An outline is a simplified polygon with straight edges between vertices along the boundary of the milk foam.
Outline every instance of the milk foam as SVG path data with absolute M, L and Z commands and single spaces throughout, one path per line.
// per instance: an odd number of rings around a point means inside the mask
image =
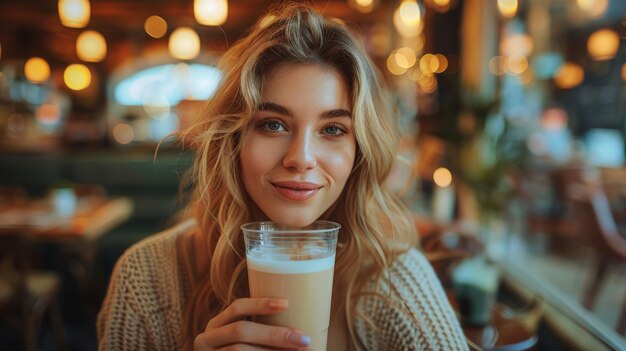
M 305 260 L 279 260 L 268 258 L 247 257 L 247 263 L 249 268 L 260 272 L 280 274 L 297 274 L 318 272 L 328 270 L 332 270 L 334 266 L 335 256 L 334 254 L 324 258 Z

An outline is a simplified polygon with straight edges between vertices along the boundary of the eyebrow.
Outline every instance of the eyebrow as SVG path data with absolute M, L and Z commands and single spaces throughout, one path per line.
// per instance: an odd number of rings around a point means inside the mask
M 284 106 L 271 102 L 264 102 L 258 105 L 258 111 L 269 111 L 273 112 L 293 118 L 294 114 L 291 110 Z M 352 114 L 349 110 L 341 109 L 335 109 L 324 112 L 321 116 L 322 120 L 323 119 L 342 117 L 347 117 L 351 118 Z

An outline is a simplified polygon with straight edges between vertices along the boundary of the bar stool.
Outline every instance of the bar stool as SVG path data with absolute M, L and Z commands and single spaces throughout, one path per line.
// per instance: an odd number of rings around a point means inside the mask
M 44 315 L 48 312 L 49 320 L 58 350 L 67 350 L 60 307 L 58 301 L 58 296 L 60 288 L 60 281 L 57 275 L 51 272 L 31 270 L 27 238 L 23 235 L 14 235 L 0 234 L 0 317 L 18 332 L 22 340 L 22 346 L 24 350 L 33 351 L 37 349 L 37 339 Z

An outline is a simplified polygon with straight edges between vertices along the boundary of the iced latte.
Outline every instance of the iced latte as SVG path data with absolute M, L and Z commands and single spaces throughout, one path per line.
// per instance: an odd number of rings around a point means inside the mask
M 332 222 L 318 221 L 308 227 L 300 229 L 290 228 L 269 222 L 259 222 L 242 225 L 245 237 L 250 291 L 252 297 L 264 297 L 283 298 L 289 301 L 288 309 L 278 314 L 256 317 L 258 321 L 265 324 L 286 326 L 298 329 L 313 339 L 310 347 L 318 351 L 326 350 L 330 314 L 335 250 L 339 225 Z

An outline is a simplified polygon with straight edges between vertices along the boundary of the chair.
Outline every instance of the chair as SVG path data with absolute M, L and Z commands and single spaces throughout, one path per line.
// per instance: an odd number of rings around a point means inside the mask
M 537 188 L 525 195 L 526 202 L 532 204 L 528 212 L 528 224 L 531 232 L 544 234 L 548 240 L 549 250 L 555 253 L 568 255 L 577 254 L 584 240 L 579 223 L 581 219 L 577 213 L 577 203 L 580 197 L 578 193 L 582 184 L 585 184 L 590 177 L 591 170 L 582 165 L 569 165 L 550 170 L 544 180 L 536 180 L 534 184 Z M 544 199 L 543 204 L 539 205 L 538 199 Z M 549 201 L 545 202 L 548 197 Z
M 613 263 L 626 264 L 626 238 L 621 235 L 619 231 L 611 210 L 610 205 L 605 192 L 599 184 L 587 184 L 585 195 L 580 198 L 581 208 L 580 215 L 583 216 L 585 224 L 583 231 L 588 233 L 587 239 L 592 247 L 596 250 L 595 261 L 596 268 L 585 290 L 582 301 L 583 305 L 589 309 L 593 306 L 608 269 Z M 616 328 L 620 334 L 626 333 L 626 293 L 622 302 L 622 310 Z
M 18 235 L 0 234 L 0 317 L 20 334 L 23 349 L 27 351 L 34 351 L 37 347 L 37 339 L 44 315 L 47 311 L 58 350 L 67 350 L 66 346 L 60 307 L 57 300 L 60 287 L 60 280 L 55 273 L 30 270 L 29 244 L 25 235 Z

